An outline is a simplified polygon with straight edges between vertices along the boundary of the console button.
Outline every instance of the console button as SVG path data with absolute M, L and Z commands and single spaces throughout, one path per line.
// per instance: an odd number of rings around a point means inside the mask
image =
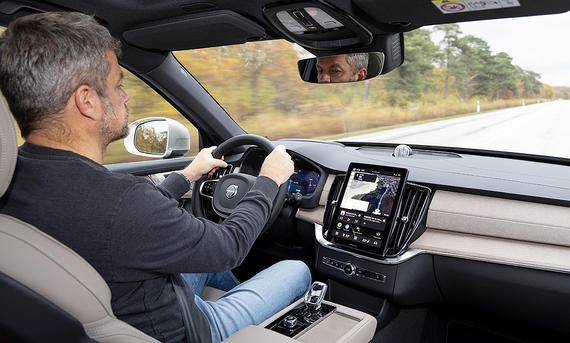
M 354 275 L 356 270 L 356 266 L 354 264 L 348 263 L 346 265 L 345 263 L 343 270 L 346 275 L 350 276 Z
M 386 276 L 381 274 L 375 273 L 374 274 L 374 279 L 379 281 L 384 282 L 386 280 Z
M 296 325 L 298 320 L 297 319 L 294 315 L 287 315 L 283 320 L 283 326 L 287 327 L 288 328 L 294 328 Z

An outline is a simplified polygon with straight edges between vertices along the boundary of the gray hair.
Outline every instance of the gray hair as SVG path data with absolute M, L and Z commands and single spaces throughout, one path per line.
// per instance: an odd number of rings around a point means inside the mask
M 354 53 L 350 54 L 346 54 L 346 59 L 348 64 L 351 66 L 353 74 L 355 74 L 359 70 L 363 68 L 366 69 L 368 66 L 368 61 L 369 57 L 368 53 Z
M 73 92 L 81 85 L 86 85 L 95 89 L 99 95 L 106 96 L 106 80 L 110 71 L 110 66 L 106 58 L 107 50 L 120 55 L 120 42 L 112 37 L 107 29 L 96 22 L 93 17 L 81 13 L 55 12 L 37 14 L 21 17 L 12 22 L 0 38 L 0 87 L 19 126 L 23 138 L 27 137 L 30 132 L 42 128 L 49 122 L 55 124 Z

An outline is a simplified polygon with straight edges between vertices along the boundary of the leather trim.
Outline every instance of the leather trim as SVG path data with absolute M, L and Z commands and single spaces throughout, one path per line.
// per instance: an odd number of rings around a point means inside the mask
M 336 176 L 332 174 L 328 175 L 328 176 L 320 196 L 319 201 L 319 205 L 324 207 L 325 206 L 326 206 L 331 189 Z
M 328 301 L 323 302 L 337 307 L 336 311 L 331 315 L 297 338 L 294 342 L 319 343 L 352 343 L 369 342 L 373 337 L 377 323 L 375 318 L 363 312 Z M 299 299 L 267 320 L 258 325 L 263 328 L 296 306 L 302 303 L 304 299 Z M 344 329 L 339 327 L 339 321 L 343 323 Z
M 559 206 L 483 196 L 443 191 L 436 191 L 432 200 L 428 213 L 427 228 L 517 240 L 530 242 L 559 245 L 570 247 L 570 208 Z
M 317 207 L 310 209 L 305 209 L 299 208 L 296 215 L 296 218 L 304 220 L 310 222 L 316 223 L 323 226 L 324 221 L 324 217 L 326 206 L 328 199 L 335 177 L 335 175 L 330 174 L 327 178 L 319 199 L 319 204 Z
M 114 316 L 110 305 L 111 293 L 106 283 L 91 266 L 73 251 L 46 234 L 19 220 L 5 215 L 0 215 L 0 268 L 5 274 L 26 285 L 78 319 L 82 324 L 100 320 L 107 316 Z
M 123 322 L 118 320 L 112 312 L 110 301 L 111 293 L 106 283 L 93 267 L 72 250 L 60 243 L 50 236 L 38 230 L 32 226 L 12 217 L 0 214 L 0 271 L 45 298 L 82 323 L 87 334 L 92 338 L 100 342 L 116 343 L 121 342 L 158 342 L 158 341 Z
M 299 208 L 296 215 L 296 218 L 321 225 L 323 225 L 324 219 L 325 207 L 323 206 L 318 206 L 318 207 L 311 209 L 303 209 Z
M 269 343 L 267 342 L 276 343 L 293 343 L 297 341 L 286 336 L 264 328 L 260 326 L 252 326 L 250 325 L 237 332 L 222 342 L 227 343 Z
M 490 262 L 495 263 L 531 268 L 561 272 L 570 273 L 570 248 L 562 246 L 512 240 L 508 239 L 440 230 L 428 229 L 421 237 L 412 244 L 410 248 L 421 250 L 425 253 Z

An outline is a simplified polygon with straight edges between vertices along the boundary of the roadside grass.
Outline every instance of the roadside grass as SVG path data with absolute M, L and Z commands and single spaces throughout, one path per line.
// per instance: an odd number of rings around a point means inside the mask
M 357 131 L 348 132 L 322 136 L 313 138 L 319 140 L 338 140 L 343 138 L 372 133 L 394 129 L 405 127 L 418 125 L 433 122 L 464 117 L 484 114 L 498 109 L 511 108 L 522 106 L 523 105 L 519 103 L 514 105 L 508 104 L 511 106 L 503 106 L 506 104 L 495 104 L 501 107 L 492 108 L 489 106 L 485 106 L 489 108 L 485 110 L 481 109 L 479 113 L 475 111 L 461 114 L 450 115 L 428 119 L 407 122 L 399 124 L 375 127 L 370 128 Z
M 349 110 L 327 107 L 326 115 L 315 111 L 308 113 L 291 114 L 279 113 L 265 113 L 247 117 L 239 123 L 247 132 L 263 135 L 271 139 L 290 138 L 311 138 L 329 140 L 401 127 L 483 113 L 499 109 L 521 106 L 523 101 L 519 99 L 502 100 L 490 102 L 480 102 L 481 113 L 476 113 L 476 100 L 465 102 L 453 99 L 438 101 L 434 103 L 412 103 L 405 107 L 399 107 L 381 106 L 367 103 L 353 104 Z M 532 103 L 527 99 L 526 104 Z
M 324 140 L 336 140 L 351 136 L 370 133 L 431 122 L 480 114 L 494 110 L 505 108 L 521 106 L 523 101 L 519 99 L 502 100 L 490 102 L 481 102 L 481 113 L 476 113 L 476 99 L 465 103 L 455 99 L 448 99 L 433 102 L 411 103 L 404 107 L 396 107 L 377 105 L 364 102 L 353 104 L 348 111 L 338 104 L 314 104 L 293 114 L 278 112 L 267 112 L 246 117 L 238 123 L 246 132 L 261 135 L 273 140 L 283 138 L 308 138 Z M 120 140 L 108 146 L 104 159 L 103 164 L 149 160 L 149 158 L 136 156 L 128 153 Z M 186 122 L 187 126 L 191 133 L 191 150 L 186 156 L 196 154 L 198 146 L 198 134 L 196 130 L 191 124 Z M 156 115 L 170 117 L 181 122 L 185 122 L 178 113 L 171 111 L 152 111 Z M 538 99 L 526 100 L 527 105 L 546 101 Z M 20 136 L 20 132 L 16 124 L 19 146 L 25 141 Z M 131 117 L 131 121 L 145 116 L 140 113 Z

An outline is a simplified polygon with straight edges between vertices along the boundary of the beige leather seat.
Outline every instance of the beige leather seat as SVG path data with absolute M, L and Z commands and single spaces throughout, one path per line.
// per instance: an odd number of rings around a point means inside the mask
M 0 272 L 26 286 L 78 320 L 83 326 L 88 336 L 99 342 L 158 342 L 158 341 L 116 318 L 111 309 L 111 293 L 106 283 L 94 268 L 76 253 L 51 237 L 32 226 L 12 217 L 0 214 Z M 0 96 L 0 196 L 2 196 L 8 187 L 16 164 L 17 152 L 17 139 L 12 119 L 4 98 Z
M 76 253 L 51 237 L 32 226 L 12 217 L 0 214 L 0 272 L 24 285 L 79 321 L 89 337 L 99 342 L 158 342 L 158 341 L 116 318 L 111 309 L 111 293 L 106 283 L 94 268 Z M 17 140 L 12 118 L 4 98 L 0 95 L 0 198 L 7 190 L 15 168 L 17 156 Z M 203 294 L 204 299 L 215 300 L 225 292 L 207 287 Z

